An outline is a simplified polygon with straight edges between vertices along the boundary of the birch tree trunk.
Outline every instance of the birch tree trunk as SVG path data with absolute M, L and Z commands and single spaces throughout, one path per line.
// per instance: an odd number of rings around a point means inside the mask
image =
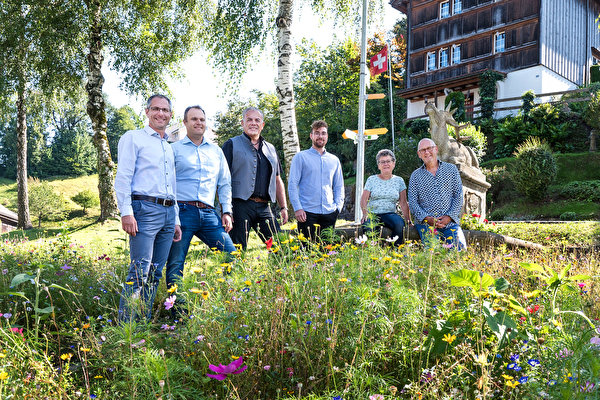
M 278 78 L 276 90 L 279 102 L 279 107 L 285 163 L 286 176 L 289 176 L 289 171 L 293 156 L 300 151 L 295 112 L 295 103 L 292 77 L 292 63 L 293 45 L 291 39 L 291 27 L 293 15 L 293 0 L 280 0 L 278 14 L 276 20 L 278 43 Z
M 100 0 L 92 0 L 87 2 L 92 20 L 90 31 L 89 53 L 87 57 L 88 63 L 88 75 L 85 87 L 88 94 L 87 111 L 92 123 L 94 144 L 97 150 L 97 166 L 99 178 L 98 184 L 100 203 L 100 216 L 98 220 L 102 221 L 118 215 L 118 209 L 114 187 L 114 164 L 112 160 L 106 133 L 107 123 L 104 101 L 102 91 L 104 80 L 101 70 L 103 60 L 101 31 L 102 33 L 101 18 L 102 6 Z
M 33 228 L 31 221 L 29 209 L 28 189 L 27 154 L 27 135 L 26 116 L 24 88 L 18 88 L 18 98 L 16 103 L 17 107 L 17 175 L 18 197 L 18 217 L 17 228 L 26 230 Z

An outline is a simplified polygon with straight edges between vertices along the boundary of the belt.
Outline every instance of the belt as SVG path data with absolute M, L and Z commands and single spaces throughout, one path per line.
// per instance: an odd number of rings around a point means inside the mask
M 207 208 L 209 209 L 213 209 L 214 207 L 208 205 L 202 202 L 198 201 L 178 201 L 179 204 L 191 205 L 192 206 L 203 209 Z
M 169 207 L 174 205 L 176 201 L 169 199 L 165 199 L 159 198 L 143 195 L 137 195 L 136 194 L 132 195 L 132 200 L 140 200 L 147 201 L 165 206 L 165 207 Z
M 268 200 L 258 197 L 251 197 L 247 199 L 249 200 L 260 203 L 268 203 Z

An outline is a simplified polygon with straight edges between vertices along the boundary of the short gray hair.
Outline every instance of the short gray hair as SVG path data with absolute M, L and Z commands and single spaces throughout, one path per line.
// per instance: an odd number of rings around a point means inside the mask
M 172 109 L 172 105 L 171 101 L 167 96 L 160 94 L 155 94 L 151 96 L 150 96 L 147 101 L 147 105 L 146 109 L 149 109 L 151 105 L 152 100 L 155 98 L 161 98 L 167 100 L 169 104 L 169 109 Z
M 396 162 L 396 158 L 394 154 L 391 150 L 387 149 L 383 149 L 379 151 L 376 156 L 376 162 L 379 163 L 379 159 L 384 156 L 390 156 L 393 162 Z
M 261 117 L 264 122 L 264 115 L 262 111 L 256 107 L 249 107 L 244 110 L 242 118 L 245 119 L 245 115 L 250 111 L 254 111 L 258 112 L 261 116 Z

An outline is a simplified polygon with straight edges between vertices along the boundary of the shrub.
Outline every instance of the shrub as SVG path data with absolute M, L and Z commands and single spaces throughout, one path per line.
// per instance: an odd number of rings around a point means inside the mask
M 445 107 L 447 107 L 449 103 L 452 103 L 451 109 L 457 109 L 453 116 L 456 121 L 460 123 L 461 122 L 466 122 L 467 118 L 466 119 L 465 106 L 465 94 L 459 91 L 449 93 L 445 100 Z
M 531 137 L 518 147 L 515 153 L 516 161 L 513 168 L 510 172 L 511 178 L 516 186 L 517 191 L 527 196 L 530 200 L 535 201 L 543 199 L 546 193 L 548 186 L 556 179 L 557 167 L 556 160 L 547 142 L 541 141 L 535 137 Z
M 99 205 L 99 200 L 98 195 L 89 189 L 85 189 L 87 190 L 82 191 L 71 197 L 71 200 L 83 208 L 84 214 L 87 208 L 95 207 L 95 206 Z
M 589 201 L 600 201 L 600 180 L 595 180 L 593 181 L 574 181 L 569 183 L 560 189 L 559 194 L 562 197 L 578 200 Z
M 560 215 L 560 220 L 563 221 L 573 221 L 577 220 L 577 214 L 574 212 L 565 212 Z
M 477 158 L 479 163 L 482 163 L 485 155 L 487 151 L 487 139 L 485 135 L 481 130 L 482 129 L 470 124 L 465 128 L 460 131 L 461 137 L 467 137 L 467 143 L 471 148 L 474 152 Z

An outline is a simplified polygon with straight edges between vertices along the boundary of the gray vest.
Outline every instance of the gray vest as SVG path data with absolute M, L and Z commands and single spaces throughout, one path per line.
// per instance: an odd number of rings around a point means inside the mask
M 232 187 L 232 197 L 246 200 L 251 196 L 254 191 L 257 168 L 257 151 L 246 136 L 240 135 L 231 139 L 233 146 L 232 150 L 233 154 L 231 167 Z M 278 157 L 274 146 L 266 141 L 263 141 L 262 150 L 271 165 L 272 169 L 269 185 L 269 196 L 272 202 L 276 202 L 276 179 L 278 168 Z

